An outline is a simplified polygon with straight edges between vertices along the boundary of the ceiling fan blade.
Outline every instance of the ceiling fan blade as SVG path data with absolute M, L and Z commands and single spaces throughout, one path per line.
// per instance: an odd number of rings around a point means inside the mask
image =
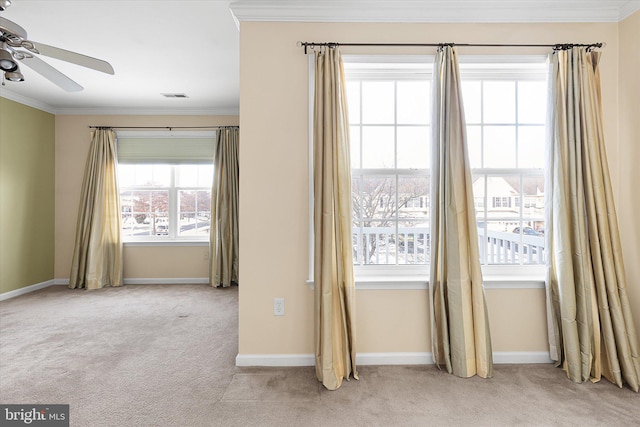
M 25 64 L 52 82 L 68 92 L 75 92 L 83 90 L 83 87 L 56 69 L 45 62 L 34 56 L 35 57 L 26 57 L 20 61 Z
M 53 58 L 59 59 L 68 62 L 113 75 L 114 71 L 112 67 L 108 62 L 81 54 L 40 43 L 31 41 L 34 47 L 38 50 L 40 54 Z

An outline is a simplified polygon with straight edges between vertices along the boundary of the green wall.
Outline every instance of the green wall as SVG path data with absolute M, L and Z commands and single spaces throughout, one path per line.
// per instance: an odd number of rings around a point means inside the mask
M 54 220 L 55 116 L 4 98 L 0 98 L 0 294 L 50 280 L 54 278 Z

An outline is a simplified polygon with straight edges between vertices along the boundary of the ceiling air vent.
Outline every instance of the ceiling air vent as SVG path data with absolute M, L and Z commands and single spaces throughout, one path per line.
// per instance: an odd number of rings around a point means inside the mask
M 183 93 L 162 93 L 161 95 L 167 98 L 187 98 L 189 97 L 185 94 Z

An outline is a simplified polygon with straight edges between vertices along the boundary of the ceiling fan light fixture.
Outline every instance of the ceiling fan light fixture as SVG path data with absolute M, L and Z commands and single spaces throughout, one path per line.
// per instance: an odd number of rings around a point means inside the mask
M 14 71 L 18 69 L 18 65 L 9 52 L 3 49 L 0 49 L 0 69 L 6 72 L 10 72 Z
M 24 77 L 19 70 L 15 70 L 17 71 L 9 72 L 5 72 L 5 79 L 14 82 L 19 82 L 24 81 Z

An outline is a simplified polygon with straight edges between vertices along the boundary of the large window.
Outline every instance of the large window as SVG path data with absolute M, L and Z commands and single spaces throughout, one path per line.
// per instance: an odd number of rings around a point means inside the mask
M 481 258 L 482 264 L 544 264 L 544 180 L 546 97 L 545 63 L 541 61 L 536 63 L 478 64 L 461 64 L 462 82 L 470 160 L 473 173 L 473 190 L 475 199 Z
M 429 203 L 431 58 L 370 58 L 345 56 L 345 65 L 351 138 L 354 262 L 357 266 L 380 265 L 426 265 L 429 261 Z M 546 112 L 546 71 L 545 58 L 518 58 L 510 61 L 474 58 L 461 66 L 463 92 L 481 258 L 482 264 L 542 264 L 544 255 L 544 131 Z
M 347 87 L 351 143 L 354 262 L 358 265 L 426 265 L 429 257 L 428 245 L 429 227 L 428 219 L 429 199 L 429 105 L 430 82 L 424 68 L 425 64 L 370 64 L 356 63 L 348 67 L 349 82 Z
M 190 132 L 137 133 L 131 132 L 124 135 L 118 134 L 118 155 L 119 159 L 118 174 L 122 215 L 122 231 L 125 241 L 157 241 L 208 240 L 211 217 L 211 193 L 213 174 L 212 154 L 214 142 L 213 135 Z

